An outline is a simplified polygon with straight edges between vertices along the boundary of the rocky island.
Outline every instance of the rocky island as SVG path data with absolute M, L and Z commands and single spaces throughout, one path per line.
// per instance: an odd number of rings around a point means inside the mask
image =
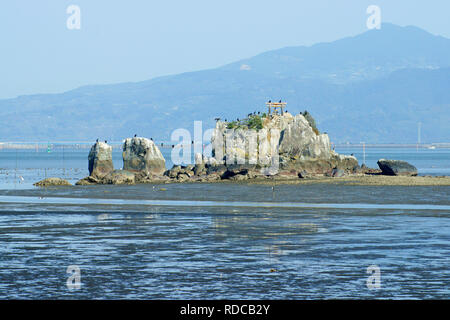
M 102 184 L 126 184 L 160 182 L 207 182 L 225 180 L 239 181 L 251 179 L 299 179 L 318 175 L 334 177 L 351 174 L 360 173 L 361 169 L 356 158 L 352 156 L 340 155 L 332 150 L 328 135 L 318 131 L 311 116 L 306 112 L 294 116 L 287 112 L 268 114 L 253 114 L 240 121 L 227 122 L 218 120 L 211 139 L 212 151 L 211 157 L 200 154 L 195 154 L 195 164 L 183 166 L 177 165 L 167 171 L 165 167 L 165 160 L 159 149 L 152 140 L 141 137 L 126 138 L 123 144 L 123 169 L 115 171 L 112 161 L 112 148 L 103 142 L 97 142 L 92 146 L 88 158 L 89 176 L 77 182 L 77 185 Z
M 166 171 L 166 162 L 161 152 L 152 139 L 137 136 L 125 139 L 122 147 L 123 169 L 114 169 L 112 158 L 112 147 L 105 142 L 97 142 L 91 147 L 88 157 L 89 176 L 77 181 L 76 185 L 190 182 L 248 181 L 254 183 L 292 183 L 341 182 L 363 184 L 392 184 L 409 185 L 418 184 L 423 185 L 450 184 L 450 178 L 436 179 L 430 182 L 430 177 L 415 177 L 414 181 L 410 179 L 417 175 L 417 168 L 403 161 L 379 159 L 378 164 L 380 169 L 373 169 L 358 164 L 358 160 L 353 156 L 338 154 L 331 147 L 329 135 L 319 132 L 313 118 L 307 111 L 294 115 L 283 110 L 284 103 L 270 103 L 268 113 L 254 113 L 241 120 L 229 121 L 217 119 L 211 139 L 211 154 L 207 156 L 200 153 L 195 154 L 195 164 L 183 165 L 175 165 Z M 49 185 L 48 181 L 36 185 Z
M 182 166 L 176 165 L 166 171 L 164 157 L 153 141 L 142 137 L 126 138 L 123 144 L 123 169 L 115 170 L 112 163 L 112 148 L 105 143 L 98 142 L 92 146 L 88 157 L 89 176 L 78 181 L 76 185 L 188 182 L 242 181 L 249 180 L 256 182 L 273 181 L 287 181 L 312 180 L 320 178 L 352 177 L 382 172 L 358 165 L 358 160 L 353 156 L 337 154 L 332 148 L 329 137 L 326 133 L 320 133 L 316 126 L 315 121 L 307 111 L 294 115 L 282 110 L 276 110 L 277 104 L 270 104 L 275 112 L 265 113 L 250 113 L 245 119 L 233 121 L 222 121 L 218 118 L 211 140 L 212 154 L 208 156 L 199 153 L 195 154 L 195 164 Z M 413 175 L 418 173 L 412 169 Z

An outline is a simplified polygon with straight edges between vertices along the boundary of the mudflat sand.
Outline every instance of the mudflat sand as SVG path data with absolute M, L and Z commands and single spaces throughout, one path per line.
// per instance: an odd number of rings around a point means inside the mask
M 244 181 L 243 183 L 266 184 L 330 184 L 362 185 L 367 185 L 388 186 L 388 185 L 397 186 L 450 186 L 450 176 L 396 176 L 374 175 L 350 175 L 352 176 L 336 177 L 331 177 L 319 176 L 302 179 L 287 179 L 277 178 L 273 180 L 271 179 L 256 179 Z

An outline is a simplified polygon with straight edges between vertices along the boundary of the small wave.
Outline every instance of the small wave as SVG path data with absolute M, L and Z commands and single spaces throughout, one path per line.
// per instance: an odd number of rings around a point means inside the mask
M 50 198 L 23 196 L 0 196 L 0 203 L 16 203 L 35 204 L 39 205 L 50 204 L 85 205 L 132 205 L 155 206 L 174 206 L 197 207 L 240 207 L 263 208 L 324 208 L 347 209 L 385 209 L 390 210 L 394 209 L 409 210 L 431 210 L 450 211 L 450 205 L 413 204 L 382 204 L 360 203 L 322 203 L 288 202 L 265 202 L 225 201 L 205 201 L 173 200 L 147 200 L 125 199 L 110 199 L 88 198 L 78 198 L 48 197 Z

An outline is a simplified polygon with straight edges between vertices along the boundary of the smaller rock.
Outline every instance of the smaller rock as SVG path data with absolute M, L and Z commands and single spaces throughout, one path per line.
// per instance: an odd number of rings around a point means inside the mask
M 71 185 L 67 180 L 59 178 L 47 178 L 45 179 L 33 184 L 35 186 L 41 187 L 56 186 L 71 186 Z
M 249 171 L 248 169 L 238 168 L 230 168 L 222 174 L 221 178 L 224 179 L 230 179 L 235 180 L 240 179 L 241 181 L 241 178 L 234 178 L 234 177 L 239 175 L 242 176 L 247 176 L 247 175 Z
M 102 178 L 110 172 L 114 170 L 112 159 L 112 147 L 105 143 L 101 142 L 96 142 L 91 148 L 88 158 L 88 163 L 89 175 L 95 177 Z
M 405 161 L 380 159 L 377 163 L 382 172 L 383 175 L 407 176 L 417 176 L 418 172 L 416 167 L 412 165 Z
M 294 180 L 298 179 L 298 174 L 295 170 L 291 169 L 293 170 L 287 170 L 279 171 L 274 177 L 279 180 Z
M 229 180 L 236 181 L 240 181 L 247 180 L 249 178 L 247 174 L 238 174 L 233 176 L 232 176 L 228 178 Z
M 159 182 L 163 183 L 169 181 L 170 179 L 166 176 L 155 175 L 151 175 L 149 178 L 149 181 L 152 182 Z
M 258 173 L 250 171 L 249 171 L 247 175 L 249 179 L 254 179 L 259 177 Z
M 164 172 L 164 176 L 166 176 L 172 179 L 173 179 L 177 178 L 178 174 L 182 171 L 183 171 L 182 167 L 178 165 L 174 165 L 171 169 Z
M 203 164 L 203 155 L 200 153 L 196 153 L 195 156 L 195 163 L 196 165 L 200 165 Z
M 90 185 L 99 184 L 100 182 L 97 178 L 90 176 L 88 176 L 76 182 L 75 185 Z
M 179 175 L 183 174 L 188 176 L 189 177 L 193 176 L 194 174 L 194 172 L 190 170 L 187 169 L 189 168 L 184 167 L 183 169 L 179 171 L 177 175 L 179 176 Z
M 179 182 L 183 182 L 188 181 L 190 177 L 189 176 L 187 173 L 179 173 L 177 177 L 177 179 Z
M 171 170 L 171 171 L 176 172 L 178 172 L 183 168 L 179 165 L 174 165 Z
M 216 173 L 211 173 L 213 174 L 204 175 L 200 176 L 203 181 L 207 181 L 208 182 L 220 180 L 220 175 Z
M 219 175 L 222 175 L 226 170 L 227 172 L 227 167 L 224 165 L 211 165 L 207 167 L 207 174 L 209 175 L 215 173 Z
M 307 172 L 308 171 L 303 170 L 298 173 L 298 177 L 302 179 L 308 178 L 309 176 Z
M 206 173 L 206 168 L 204 164 L 196 164 L 194 168 L 194 174 L 198 176 L 198 175 L 202 175 L 202 174 Z
M 132 172 L 125 170 L 114 170 L 106 176 L 105 177 L 104 176 L 103 183 L 108 184 L 112 184 L 116 185 L 121 184 L 135 184 L 135 174 Z
M 213 157 L 205 157 L 206 158 L 204 160 L 205 164 L 213 166 L 219 165 L 218 164 L 217 160 Z
M 361 166 L 357 165 L 355 166 L 349 171 L 353 174 L 359 174 L 363 173 L 363 168 L 362 170 Z
M 334 169 L 331 172 L 331 176 L 334 177 L 343 177 L 345 175 L 345 171 L 341 169 L 336 168 L 332 168 Z

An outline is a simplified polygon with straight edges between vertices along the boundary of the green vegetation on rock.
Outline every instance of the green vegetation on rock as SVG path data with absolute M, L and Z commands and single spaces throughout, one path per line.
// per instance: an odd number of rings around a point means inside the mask
M 251 115 L 247 118 L 239 121 L 233 121 L 228 123 L 227 125 L 227 129 L 240 129 L 238 128 L 245 129 L 250 129 L 259 130 L 263 128 L 263 122 L 262 118 L 266 115 L 264 113 L 263 116 L 257 115 Z
M 238 127 L 239 125 L 237 121 L 231 121 L 233 122 L 229 122 L 227 125 L 227 129 L 234 129 Z
M 263 118 L 258 115 L 252 115 L 248 118 L 247 125 L 249 129 L 254 129 L 259 130 L 263 128 L 263 124 L 262 119 Z
M 313 118 L 309 112 L 305 110 L 302 114 L 308 122 L 309 124 L 312 128 L 314 132 L 318 135 L 320 134 L 320 133 L 316 125 L 315 119 Z

